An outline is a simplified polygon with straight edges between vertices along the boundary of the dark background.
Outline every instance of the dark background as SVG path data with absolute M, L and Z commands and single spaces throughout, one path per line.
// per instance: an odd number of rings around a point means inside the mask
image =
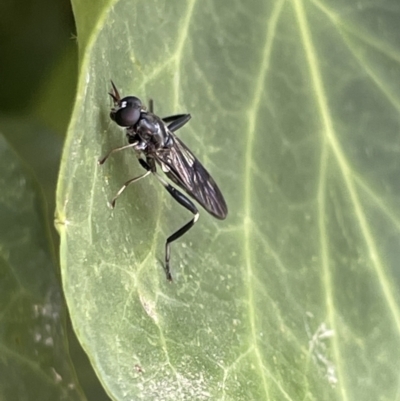
M 1 79 L 0 102 L 0 130 L 22 159 L 33 172 L 45 194 L 49 224 L 53 238 L 54 253 L 58 254 L 58 238 L 52 221 L 54 216 L 56 183 L 63 142 L 67 130 L 76 90 L 78 58 L 78 47 L 74 19 L 70 2 L 66 0 L 1 0 L 0 5 L 0 75 Z M 69 347 L 78 378 L 89 400 L 109 400 L 97 379 L 84 352 L 80 347 L 73 333 L 68 318 L 67 325 L 69 336 Z M 59 277 L 59 266 L 57 262 L 55 268 Z

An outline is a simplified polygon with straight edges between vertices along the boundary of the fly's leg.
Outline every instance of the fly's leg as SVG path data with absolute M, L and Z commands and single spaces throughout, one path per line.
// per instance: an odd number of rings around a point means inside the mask
M 150 112 L 153 113 L 154 113 L 154 103 L 153 99 L 149 99 L 149 105 L 148 107 Z
M 174 132 L 185 125 L 191 118 L 191 114 L 177 114 L 179 115 L 175 115 L 164 117 L 162 119 L 164 123 L 171 123 L 166 127 L 172 132 Z M 154 103 L 153 99 L 149 99 L 149 111 L 154 114 Z
M 109 151 L 103 158 L 99 159 L 98 164 L 101 165 L 106 161 L 111 154 L 122 150 L 134 147 L 138 145 L 138 142 L 134 142 L 127 145 L 121 147 L 115 148 Z
M 162 184 L 170 194 L 177 202 L 188 210 L 194 215 L 192 219 L 171 235 L 167 239 L 165 245 L 165 263 L 164 270 L 165 268 L 166 277 L 168 281 L 172 281 L 172 277 L 170 271 L 170 266 L 169 266 L 171 251 L 171 243 L 179 238 L 185 234 L 197 221 L 199 217 L 199 213 L 196 207 L 188 198 L 175 188 L 172 186 L 156 173 L 155 174 L 156 176 Z
M 137 177 L 131 179 L 125 182 L 124 184 L 110 202 L 110 207 L 114 209 L 117 198 L 124 192 L 124 191 L 129 185 L 140 180 L 140 179 L 144 178 L 149 175 L 152 171 L 148 164 L 143 160 L 139 159 L 140 164 L 145 168 L 146 172 L 143 174 Z M 134 142 L 124 146 L 110 150 L 103 158 L 98 161 L 99 164 L 102 165 L 112 153 L 133 147 L 137 147 L 139 143 L 138 141 L 134 141 Z
M 152 170 L 148 163 L 142 159 L 138 158 L 139 162 L 146 171 L 145 173 L 137 177 L 131 179 L 124 183 L 124 184 L 117 193 L 111 201 L 110 204 L 111 207 L 114 208 L 117 199 L 124 191 L 129 185 L 135 182 L 136 182 L 152 173 Z
M 117 193 L 111 201 L 110 204 L 111 207 L 114 208 L 117 199 L 125 190 L 129 185 L 140 180 L 140 179 L 144 178 L 150 174 L 152 174 L 151 173 L 150 169 L 143 174 L 137 177 L 131 179 L 125 182 L 124 184 Z
M 181 115 L 171 116 L 164 118 L 163 117 L 163 121 L 167 123 L 171 121 L 173 121 L 166 127 L 172 132 L 174 132 L 185 125 L 191 118 L 191 114 L 183 114 Z
M 166 123 L 169 123 L 177 120 L 178 119 L 182 118 L 188 115 L 189 114 L 176 114 L 178 115 L 174 115 L 163 117 L 162 116 L 162 120 Z

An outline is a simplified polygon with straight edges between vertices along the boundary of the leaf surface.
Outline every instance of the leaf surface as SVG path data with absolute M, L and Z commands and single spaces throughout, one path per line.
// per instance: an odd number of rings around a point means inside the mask
M 398 267 L 399 207 L 399 35 L 396 19 L 400 10 L 395 0 L 376 5 L 370 2 L 312 1 L 189 2 L 155 1 L 118 1 L 104 7 L 90 35 L 81 37 L 81 70 L 77 98 L 64 152 L 57 197 L 63 283 L 74 327 L 108 393 L 116 400 L 387 400 L 397 398 L 400 324 Z M 191 217 L 164 192 L 153 176 L 128 187 L 111 211 L 106 205 L 126 180 L 143 173 L 131 150 L 116 153 L 101 168 L 96 161 L 110 149 L 126 144 L 123 132 L 108 118 L 110 78 L 124 94 L 155 99 L 156 112 L 161 115 L 190 112 L 193 120 L 177 133 L 194 152 L 220 185 L 230 209 L 227 221 L 217 221 L 203 211 L 200 220 L 190 232 L 172 246 L 173 285 L 166 282 L 162 267 L 165 238 Z M 88 13 L 78 1 L 74 5 L 75 14 Z

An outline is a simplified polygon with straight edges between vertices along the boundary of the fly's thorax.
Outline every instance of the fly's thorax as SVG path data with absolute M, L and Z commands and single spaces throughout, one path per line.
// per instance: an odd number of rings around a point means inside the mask
M 154 115 L 150 113 L 142 113 L 141 117 L 135 127 L 135 132 L 139 135 L 142 140 L 147 142 L 153 144 L 156 149 L 163 148 L 169 139 L 169 135 L 167 130 L 164 124 L 161 119 Z

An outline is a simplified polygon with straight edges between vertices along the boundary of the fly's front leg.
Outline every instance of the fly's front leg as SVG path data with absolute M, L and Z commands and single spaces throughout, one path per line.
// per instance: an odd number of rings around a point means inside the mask
M 170 194 L 177 202 L 188 210 L 194 215 L 192 219 L 171 235 L 167 239 L 165 245 L 165 267 L 164 265 L 167 280 L 172 282 L 172 277 L 170 271 L 170 266 L 169 266 L 171 250 L 171 243 L 179 238 L 185 234 L 197 221 L 199 217 L 199 213 L 195 205 L 188 198 L 175 188 L 172 186 L 156 173 L 155 174 L 156 176 L 162 184 Z
M 101 165 L 106 161 L 111 154 L 125 149 L 131 148 L 135 148 L 138 144 L 138 142 L 134 142 L 127 145 L 120 147 L 112 149 L 102 158 L 98 160 L 98 164 Z
M 100 165 L 104 163 L 111 154 L 122 150 L 130 148 L 134 148 L 136 151 L 140 150 L 145 149 L 145 143 L 140 142 L 137 137 L 128 133 L 127 136 L 130 143 L 127 145 L 117 148 L 111 150 L 101 159 L 98 162 Z M 117 199 L 124 191 L 130 184 L 134 183 L 147 176 L 151 173 L 151 170 L 147 164 L 143 160 L 139 159 L 140 164 L 146 169 L 145 173 L 137 177 L 131 179 L 125 182 L 124 184 L 110 202 L 110 207 L 114 208 Z

